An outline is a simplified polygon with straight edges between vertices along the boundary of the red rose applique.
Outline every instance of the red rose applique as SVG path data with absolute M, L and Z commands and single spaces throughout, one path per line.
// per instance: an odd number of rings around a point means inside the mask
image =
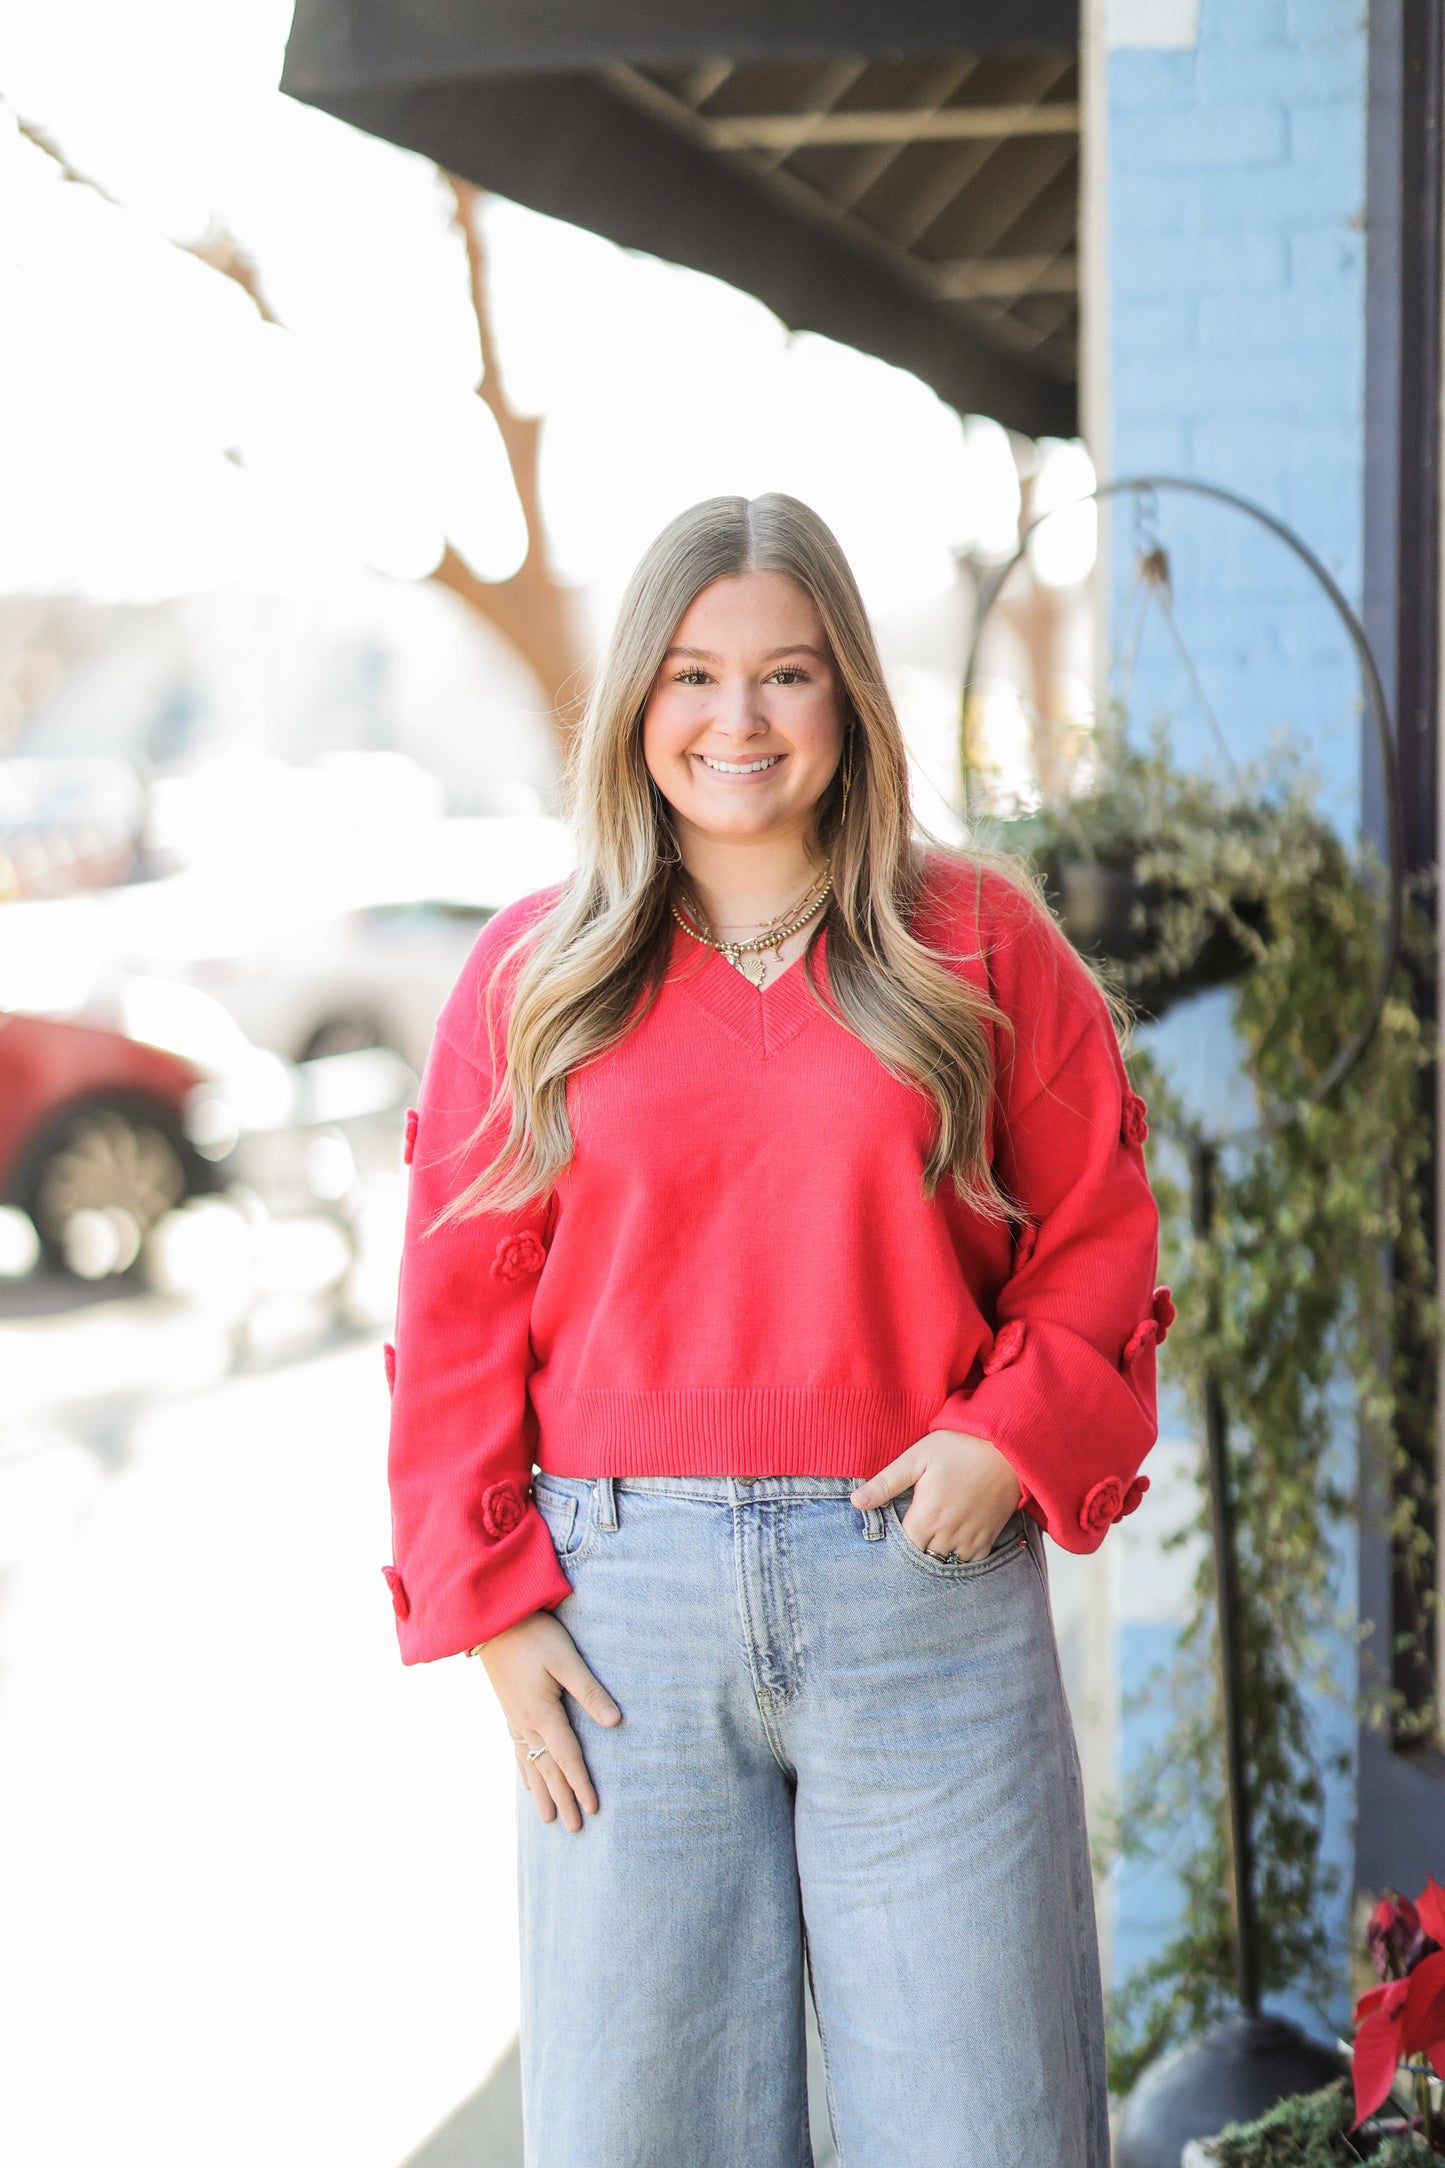
M 1166 1285 L 1155 1288 L 1152 1300 L 1152 1313 L 1158 1328 L 1157 1344 L 1162 1344 L 1177 1315 L 1177 1308 L 1173 1301 L 1170 1288 Z
M 480 1505 L 480 1516 L 484 1532 L 495 1540 L 503 1537 L 518 1526 L 526 1511 L 525 1503 L 516 1486 L 509 1482 L 502 1481 L 491 1484 L 482 1494 Z
M 1022 1319 L 1014 1319 L 1005 1324 L 1000 1330 L 994 1342 L 991 1352 L 981 1365 L 984 1374 L 994 1373 L 1014 1361 L 1022 1349 L 1026 1334 L 1026 1326 Z
M 1144 1495 L 1150 1487 L 1150 1478 L 1141 1475 L 1134 1478 L 1126 1489 L 1119 1511 L 1118 1519 L 1137 1511 Z
M 492 1274 L 500 1279 L 516 1281 L 540 1272 L 546 1258 L 546 1252 L 538 1237 L 529 1230 L 502 1237 L 497 1246 L 490 1268 Z
M 396 1369 L 396 1354 L 395 1347 L 389 1343 L 385 1343 L 383 1347 L 383 1361 L 387 1385 L 389 1390 L 394 1392 Z
M 381 1569 L 389 1587 L 396 1616 L 403 1621 L 408 1620 L 410 1613 L 410 1603 L 399 1573 L 393 1565 L 386 1565 Z
M 1148 1127 L 1146 1119 L 1146 1103 L 1140 1095 L 1131 1089 L 1126 1089 L 1123 1100 L 1123 1114 L 1120 1137 L 1126 1142 L 1135 1145 L 1142 1145 L 1148 1134 Z
M 1108 1528 L 1122 1513 L 1125 1496 L 1125 1487 L 1119 1478 L 1111 1476 L 1094 1485 L 1085 1497 L 1079 1512 L 1080 1527 L 1091 1533 L 1098 1533 Z
M 1016 1273 L 1026 1265 L 1034 1253 L 1039 1231 L 1037 1224 L 1030 1221 L 1025 1224 L 1019 1232 L 1016 1241 L 1013 1260 L 1013 1269 Z
M 1156 1318 L 1152 1315 L 1137 1324 L 1125 1345 L 1122 1355 L 1123 1364 L 1127 1368 L 1140 1356 L 1147 1347 L 1156 1343 L 1160 1336 L 1160 1328 Z
M 418 1110 L 410 1107 L 405 1114 L 403 1141 L 403 1163 L 409 1165 L 413 1159 L 418 1127 Z

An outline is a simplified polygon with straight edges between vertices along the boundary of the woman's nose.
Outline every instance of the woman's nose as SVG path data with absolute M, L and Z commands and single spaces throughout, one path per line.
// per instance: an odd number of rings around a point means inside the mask
M 763 734 L 770 727 L 759 687 L 751 680 L 744 679 L 733 682 L 725 682 L 720 686 L 713 717 L 714 726 L 724 734 L 748 737 Z

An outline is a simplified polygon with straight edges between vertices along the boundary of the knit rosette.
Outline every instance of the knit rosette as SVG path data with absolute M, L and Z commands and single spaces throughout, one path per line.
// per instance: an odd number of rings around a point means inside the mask
M 1123 1349 L 1122 1360 L 1126 1368 L 1133 1364 L 1149 1346 L 1154 1345 L 1160 1337 L 1160 1330 L 1157 1320 L 1152 1316 L 1138 1322 Z
M 526 1510 L 525 1503 L 516 1485 L 506 1481 L 492 1483 L 483 1491 L 480 1502 L 480 1518 L 485 1533 L 494 1540 L 503 1537 L 520 1525 Z
M 989 1354 L 982 1364 L 983 1374 L 991 1374 L 1005 1367 L 1016 1359 L 1023 1347 L 1026 1334 L 1025 1322 L 1021 1319 L 1009 1320 L 1000 1330 Z
M 503 1236 L 497 1245 L 490 1269 L 493 1276 L 503 1280 L 516 1281 L 539 1273 L 545 1262 L 546 1252 L 539 1238 L 528 1230 Z
M 1119 1477 L 1109 1476 L 1096 1483 L 1086 1495 L 1079 1512 L 1079 1525 L 1088 1532 L 1098 1534 L 1137 1509 L 1150 1484 L 1150 1478 L 1138 1475 L 1126 1486 Z
M 1143 1144 L 1149 1133 L 1146 1118 L 1146 1103 L 1140 1094 L 1127 1088 L 1124 1094 L 1121 1136 L 1127 1143 L 1138 1146 Z

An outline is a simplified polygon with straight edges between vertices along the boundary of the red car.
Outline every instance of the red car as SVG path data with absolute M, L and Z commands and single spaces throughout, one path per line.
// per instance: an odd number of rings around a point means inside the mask
M 135 1262 L 145 1236 L 161 1217 L 186 1197 L 215 1186 L 215 1173 L 186 1137 L 182 1107 L 202 1074 L 190 1061 L 99 1026 L 41 1016 L 0 1014 L 0 1201 L 24 1209 L 35 1226 L 45 1262 L 94 1278 L 124 1271 Z

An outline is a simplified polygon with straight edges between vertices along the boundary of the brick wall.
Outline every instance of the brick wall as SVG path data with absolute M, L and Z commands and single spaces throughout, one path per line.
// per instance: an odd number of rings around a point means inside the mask
M 1359 608 L 1362 586 L 1366 45 L 1365 0 L 1200 0 L 1196 19 L 1157 0 L 1155 13 L 1103 0 L 1117 35 L 1104 34 L 1102 149 L 1095 145 L 1106 320 L 1094 349 L 1103 375 L 1094 395 L 1114 475 L 1185 475 L 1239 491 L 1294 526 Z M 1160 627 L 1145 636 L 1129 709 L 1135 725 L 1162 711 L 1171 717 L 1180 756 L 1223 771 L 1250 758 L 1276 727 L 1308 746 L 1330 810 L 1350 829 L 1358 808 L 1359 684 L 1343 634 L 1313 583 L 1276 540 L 1236 516 L 1162 494 L 1160 530 L 1174 565 L 1177 620 L 1207 696 L 1206 714 Z M 1170 1651 L 1173 1578 L 1156 1570 L 1163 1501 L 1153 1529 L 1141 1513 L 1115 1562 L 1120 1765 L 1127 1768 L 1144 1748 L 1151 1721 L 1128 1710 L 1126 1697 Z M 1149 1040 L 1198 1102 L 1223 1101 L 1228 1089 L 1227 996 L 1156 1028 Z M 1178 1896 L 1167 1874 L 1120 1876 L 1113 1894 L 1113 1968 L 1117 1978 L 1166 1936 Z M 1133 594 L 1134 525 L 1126 508 L 1114 518 L 1110 549 L 1115 642 L 1121 641 Z M 1196 1416 L 1166 1396 L 1159 1485 L 1197 1457 Z M 1349 1883 L 1353 1783 L 1349 1776 L 1332 1780 L 1327 1847 Z M 1344 1704 L 1317 1710 L 1321 1739 L 1348 1753 L 1354 1725 Z M 1344 2016 L 1345 1896 L 1319 1925 L 1339 1957 L 1340 2003 L 1327 2017 Z M 1161 44 L 1171 11 L 1179 16 L 1178 44 Z M 1341 1587 L 1351 1586 L 1353 1558 L 1341 1558 Z M 1353 1657 L 1341 1648 L 1343 1683 L 1349 1686 Z M 1341 1451 L 1348 1450 L 1349 1409 L 1342 1411 Z

